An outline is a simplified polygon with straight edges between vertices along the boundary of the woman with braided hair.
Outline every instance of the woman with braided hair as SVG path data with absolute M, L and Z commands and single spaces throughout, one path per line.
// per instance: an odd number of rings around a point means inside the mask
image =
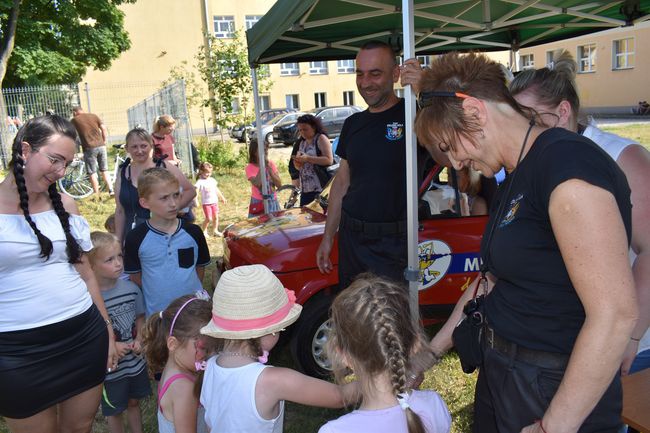
M 432 366 L 436 359 L 429 349 L 420 326 L 414 324 L 409 315 L 409 301 L 407 293 L 401 286 L 370 274 L 362 274 L 334 300 L 331 312 L 332 331 L 328 343 L 328 355 L 332 362 L 336 379 L 341 382 L 351 369 L 361 385 L 362 401 L 359 409 L 321 426 L 319 433 L 365 432 L 380 433 L 444 433 L 450 430 L 451 418 L 444 402 L 436 392 L 429 390 L 412 390 L 410 384 L 420 372 Z
M 12 432 L 90 432 L 99 401 L 106 370 L 111 371 L 117 364 L 112 327 L 95 279 L 84 253 L 92 248 L 88 223 L 80 216 L 74 201 L 68 196 L 59 194 L 54 183 L 64 175 L 65 169 L 74 156 L 76 132 L 70 121 L 55 115 L 31 119 L 18 132 L 13 143 L 10 171 L 0 185 L 0 360 L 0 412 Z

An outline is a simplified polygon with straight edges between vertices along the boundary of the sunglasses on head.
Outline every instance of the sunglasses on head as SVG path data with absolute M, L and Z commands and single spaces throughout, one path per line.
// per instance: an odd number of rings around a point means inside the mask
M 466 94 L 460 92 L 438 91 L 429 91 L 427 92 L 421 92 L 418 97 L 417 102 L 419 108 L 421 109 L 429 106 L 433 104 L 434 98 L 439 97 L 455 97 L 463 99 L 469 98 L 470 96 Z

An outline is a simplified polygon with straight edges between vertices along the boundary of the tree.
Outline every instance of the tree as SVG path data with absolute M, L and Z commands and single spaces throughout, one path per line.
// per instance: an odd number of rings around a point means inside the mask
M 244 118 L 248 118 L 247 111 L 252 95 L 252 83 L 251 70 L 248 63 L 246 47 L 239 32 L 235 32 L 232 39 L 217 39 L 212 36 L 208 36 L 208 45 L 200 48 L 196 58 L 198 63 L 197 67 L 210 92 L 215 97 L 204 100 L 204 104 L 210 107 L 215 115 L 215 123 L 223 129 L 242 115 L 233 113 L 233 100 L 237 96 Z M 260 92 L 267 91 L 272 84 L 268 77 L 268 73 L 258 74 L 258 83 Z M 264 71 L 268 71 L 268 68 L 260 68 Z
M 133 3 L 137 0 L 0 0 L 0 30 L 1 34 L 0 53 L 0 82 L 4 87 L 29 85 L 75 83 L 80 81 L 89 66 L 103 71 L 109 68 L 113 60 L 130 47 L 130 41 L 124 27 L 124 13 L 116 7 L 124 3 Z

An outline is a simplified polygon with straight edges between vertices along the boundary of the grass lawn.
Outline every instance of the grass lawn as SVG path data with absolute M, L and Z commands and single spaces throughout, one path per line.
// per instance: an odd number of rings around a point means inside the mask
M 459 362 L 455 353 L 449 353 L 443 359 L 441 363 L 426 374 L 422 388 L 433 389 L 440 393 L 443 399 L 447 403 L 453 419 L 452 433 L 470 432 L 471 428 L 471 415 L 476 374 L 468 375 L 462 373 Z M 220 228 L 246 217 L 250 193 L 250 186 L 243 173 L 243 168 L 236 168 L 229 172 L 222 172 L 215 175 L 220 187 L 228 202 L 220 208 Z M 285 432 L 294 433 L 305 433 L 316 432 L 325 421 L 339 416 L 345 411 L 311 408 L 289 403 L 286 407 Z M 93 230 L 103 230 L 103 224 L 107 216 L 114 212 L 114 201 L 105 196 L 100 200 L 86 199 L 79 202 L 80 211 L 88 220 Z M 650 142 L 650 123 L 608 126 L 603 129 L 634 139 L 648 146 Z M 157 431 L 155 398 L 151 397 L 143 405 L 144 432 L 152 433 Z M 271 148 L 270 157 L 277 165 L 285 183 L 290 183 L 286 168 L 288 153 L 287 149 Z M 271 364 L 292 367 L 288 345 L 282 345 L 275 350 L 271 357 Z M 223 253 L 221 238 L 211 237 L 208 242 L 213 259 L 218 259 Z M 108 432 L 104 418 L 98 413 L 93 432 Z M 210 288 L 213 265 L 208 268 L 204 284 L 206 288 Z M 0 433 L 9 432 L 0 418 Z M 431 327 L 426 330 L 431 336 L 435 333 L 437 327 Z M 202 213 L 199 207 L 196 211 L 201 221 Z

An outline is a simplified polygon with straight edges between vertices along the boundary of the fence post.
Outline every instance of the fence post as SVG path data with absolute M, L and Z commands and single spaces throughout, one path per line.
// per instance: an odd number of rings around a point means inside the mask
M 87 107 L 87 112 L 92 112 L 91 107 L 90 90 L 89 83 L 87 82 L 85 82 L 85 87 Z

